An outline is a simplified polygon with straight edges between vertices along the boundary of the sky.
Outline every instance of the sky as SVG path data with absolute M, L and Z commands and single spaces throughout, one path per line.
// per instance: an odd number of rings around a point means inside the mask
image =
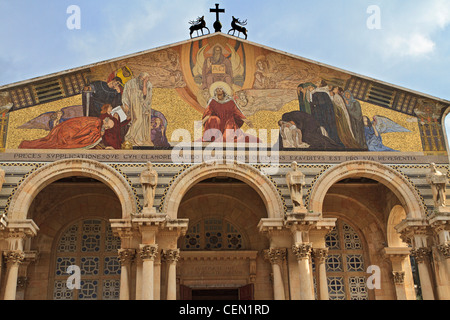
M 217 2 L 226 12 L 220 16 L 224 33 L 229 30 L 232 15 L 247 22 L 248 40 L 263 45 L 369 77 L 450 101 L 450 0 L 319 0 L 315 1 L 293 0 L 169 0 L 135 0 L 127 1 L 107 0 L 0 0 L 0 40 L 0 86 L 45 75 L 179 42 L 189 39 L 189 21 L 203 15 L 212 33 L 215 14 L 208 12 Z M 79 7 L 79 13 L 70 10 L 71 6 Z M 80 28 L 72 28 L 77 20 Z

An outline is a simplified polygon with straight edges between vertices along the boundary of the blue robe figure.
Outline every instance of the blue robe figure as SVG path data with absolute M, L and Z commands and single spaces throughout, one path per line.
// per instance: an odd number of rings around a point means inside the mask
M 367 116 L 364 116 L 363 119 L 364 127 L 364 131 L 367 145 L 369 151 L 399 151 L 388 147 L 383 144 L 381 134 L 389 132 L 409 132 L 411 131 L 401 126 L 389 119 L 385 117 L 381 116 L 374 116 L 374 122 L 371 122 Z

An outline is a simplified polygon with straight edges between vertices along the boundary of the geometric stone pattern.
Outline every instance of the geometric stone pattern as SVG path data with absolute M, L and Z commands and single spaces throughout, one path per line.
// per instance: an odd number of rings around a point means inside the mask
M 328 249 L 328 253 L 326 261 L 326 267 L 329 296 L 331 300 L 368 300 L 368 292 L 366 284 L 366 269 L 364 261 L 362 244 L 358 235 L 350 225 L 338 219 L 334 228 L 326 235 L 326 245 Z
M 120 239 L 112 235 L 110 225 L 107 221 L 100 219 L 79 220 L 67 228 L 62 234 L 57 244 L 57 248 L 53 290 L 53 299 L 58 300 L 119 300 L 120 278 L 120 264 L 118 258 L 117 251 L 120 246 Z M 67 273 L 67 268 L 72 265 L 80 268 L 81 278 L 80 289 L 70 289 L 66 282 L 73 273 Z

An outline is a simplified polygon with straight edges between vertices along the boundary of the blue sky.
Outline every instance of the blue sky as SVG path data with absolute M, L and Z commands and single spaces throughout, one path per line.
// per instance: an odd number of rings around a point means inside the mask
M 211 31 L 215 15 L 208 12 L 217 3 L 227 11 L 221 17 L 224 32 L 228 31 L 232 15 L 248 21 L 249 36 L 248 40 L 277 49 L 440 98 L 450 100 L 450 0 L 430 0 L 426 1 L 410 0 L 322 0 L 316 1 L 286 0 L 228 0 L 224 1 L 192 0 L 134 0 L 130 1 L 102 0 L 0 0 L 0 37 L 1 41 L 0 60 L 1 75 L 0 86 L 153 48 L 189 39 L 188 21 L 204 14 Z M 70 15 L 66 12 L 69 5 L 77 5 L 81 11 L 81 30 L 69 30 L 65 23 Z M 366 22 L 374 13 L 366 11 L 373 4 L 380 9 L 380 29 L 369 29 Z

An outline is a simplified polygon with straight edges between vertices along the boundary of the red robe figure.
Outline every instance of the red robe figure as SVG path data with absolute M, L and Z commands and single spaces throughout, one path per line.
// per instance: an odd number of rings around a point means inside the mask
M 114 123 L 108 118 L 103 120 L 95 117 L 77 117 L 65 121 L 54 127 L 46 137 L 40 139 L 29 141 L 22 141 L 18 149 L 73 149 L 84 148 L 92 146 L 99 142 L 105 131 L 113 127 Z
M 227 130 L 233 130 L 228 132 L 233 134 L 233 137 L 229 137 L 231 142 L 244 142 L 249 140 L 247 135 L 240 129 L 245 122 L 251 127 L 251 123 L 246 118 L 237 106 L 234 100 L 226 94 L 225 90 L 221 87 L 217 87 L 214 92 L 214 96 L 210 101 L 203 115 L 203 123 L 204 129 L 203 142 L 211 142 L 216 141 L 222 137 L 224 142 L 227 142 Z
M 127 121 L 120 122 L 119 116 L 117 113 L 111 116 L 112 106 L 106 103 L 102 108 L 101 114 L 99 118 L 102 120 L 108 118 L 112 120 L 115 125 L 111 128 L 105 131 L 102 140 L 103 143 L 106 148 L 120 149 L 123 142 L 123 137 L 122 139 L 121 131 L 122 127 L 126 126 L 130 121 L 130 119 L 125 120 Z

